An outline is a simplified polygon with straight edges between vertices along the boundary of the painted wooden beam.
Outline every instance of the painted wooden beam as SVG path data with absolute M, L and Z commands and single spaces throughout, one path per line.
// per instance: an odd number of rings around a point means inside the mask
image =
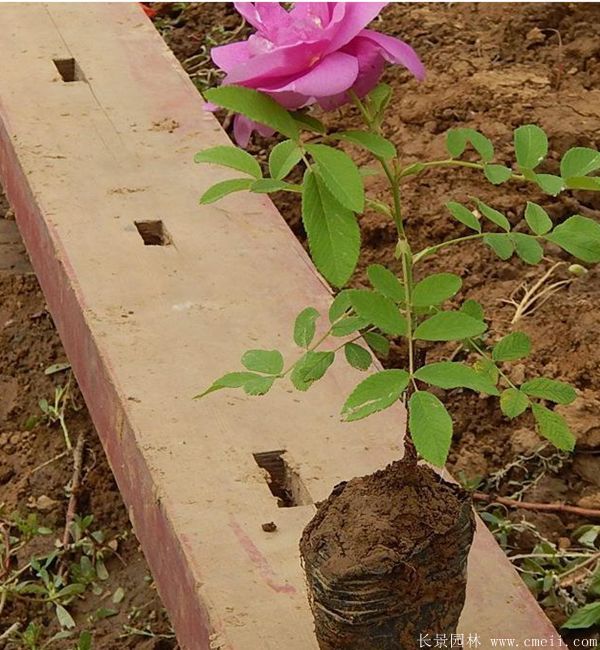
M 406 415 L 400 406 L 359 423 L 342 424 L 337 417 L 341 403 L 362 375 L 337 364 L 317 389 L 300 395 L 279 385 L 265 398 L 252 399 L 224 391 L 198 403 L 190 398 L 220 374 L 239 367 L 239 353 L 250 347 L 277 347 L 290 355 L 292 323 L 299 310 L 310 304 L 325 312 L 332 296 L 271 202 L 265 197 L 239 193 L 216 205 L 199 207 L 198 196 L 212 183 L 230 177 L 224 170 L 193 165 L 195 151 L 229 141 L 214 117 L 203 110 L 201 97 L 136 3 L 47 4 L 1 4 L 0 57 L 0 174 L 37 274 L 148 561 L 183 649 L 308 650 L 316 648 L 297 549 L 300 532 L 313 513 L 312 501 L 323 499 L 338 481 L 378 469 L 399 456 Z M 468 600 L 460 628 L 485 640 L 497 636 L 559 638 L 487 531 L 481 526 L 470 558 Z M 300 486 L 303 505 L 279 509 L 256 460 L 275 462 L 281 450 L 291 476 Z M 275 533 L 264 532 L 261 524 L 274 521 Z M 161 240 L 168 245 L 147 245 L 144 240 Z

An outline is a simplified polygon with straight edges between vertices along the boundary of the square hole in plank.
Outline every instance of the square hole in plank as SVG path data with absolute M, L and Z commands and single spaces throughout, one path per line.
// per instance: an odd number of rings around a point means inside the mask
M 166 246 L 172 244 L 172 239 L 161 220 L 146 220 L 144 221 L 134 221 L 135 225 L 145 245 L 154 246 Z
M 54 59 L 53 61 L 63 81 L 67 82 L 86 81 L 82 71 L 77 62 L 74 58 L 67 58 L 63 59 Z
M 270 491 L 276 499 L 279 507 L 292 507 L 312 504 L 313 502 L 308 491 L 297 473 L 288 464 L 284 456 L 285 450 L 254 453 L 253 456 L 258 466 L 266 472 L 266 478 Z

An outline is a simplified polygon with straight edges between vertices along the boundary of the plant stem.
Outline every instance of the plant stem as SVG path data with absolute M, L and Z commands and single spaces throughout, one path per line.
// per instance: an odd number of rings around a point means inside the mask
M 470 235 L 461 237 L 446 241 L 436 245 L 423 249 L 414 255 L 413 260 L 414 265 L 424 258 L 448 246 L 461 243 L 467 241 L 483 238 L 488 233 L 477 233 Z
M 423 169 L 434 167 L 449 166 L 462 167 L 476 169 L 484 172 L 485 166 L 484 164 L 452 159 L 444 159 L 442 160 L 431 161 L 423 163 L 419 163 Z M 513 180 L 522 181 L 526 180 L 524 175 L 512 173 L 510 178 Z M 413 165 L 409 165 L 404 169 L 409 169 L 407 168 Z M 400 176 L 402 175 L 402 169 Z

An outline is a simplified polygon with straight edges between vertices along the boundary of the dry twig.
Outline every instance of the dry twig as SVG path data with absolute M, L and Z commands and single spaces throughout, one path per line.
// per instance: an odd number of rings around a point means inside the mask
M 573 514 L 587 518 L 600 519 L 600 510 L 580 507 L 561 503 L 541 503 L 521 501 L 487 494 L 480 492 L 474 492 L 472 496 L 474 500 L 483 502 L 499 504 L 511 508 L 542 512 L 564 513 Z

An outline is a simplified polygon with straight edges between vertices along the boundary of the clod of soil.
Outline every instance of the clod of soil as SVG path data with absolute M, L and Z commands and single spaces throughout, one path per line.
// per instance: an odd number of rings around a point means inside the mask
M 420 635 L 453 634 L 464 603 L 466 583 L 466 560 L 474 531 L 474 517 L 469 496 L 460 486 L 447 482 L 428 467 L 415 465 L 410 461 L 396 461 L 384 470 L 338 485 L 328 499 L 319 505 L 315 516 L 305 529 L 300 546 L 309 585 L 314 595 L 312 607 L 321 650 L 409 650 L 419 647 Z

